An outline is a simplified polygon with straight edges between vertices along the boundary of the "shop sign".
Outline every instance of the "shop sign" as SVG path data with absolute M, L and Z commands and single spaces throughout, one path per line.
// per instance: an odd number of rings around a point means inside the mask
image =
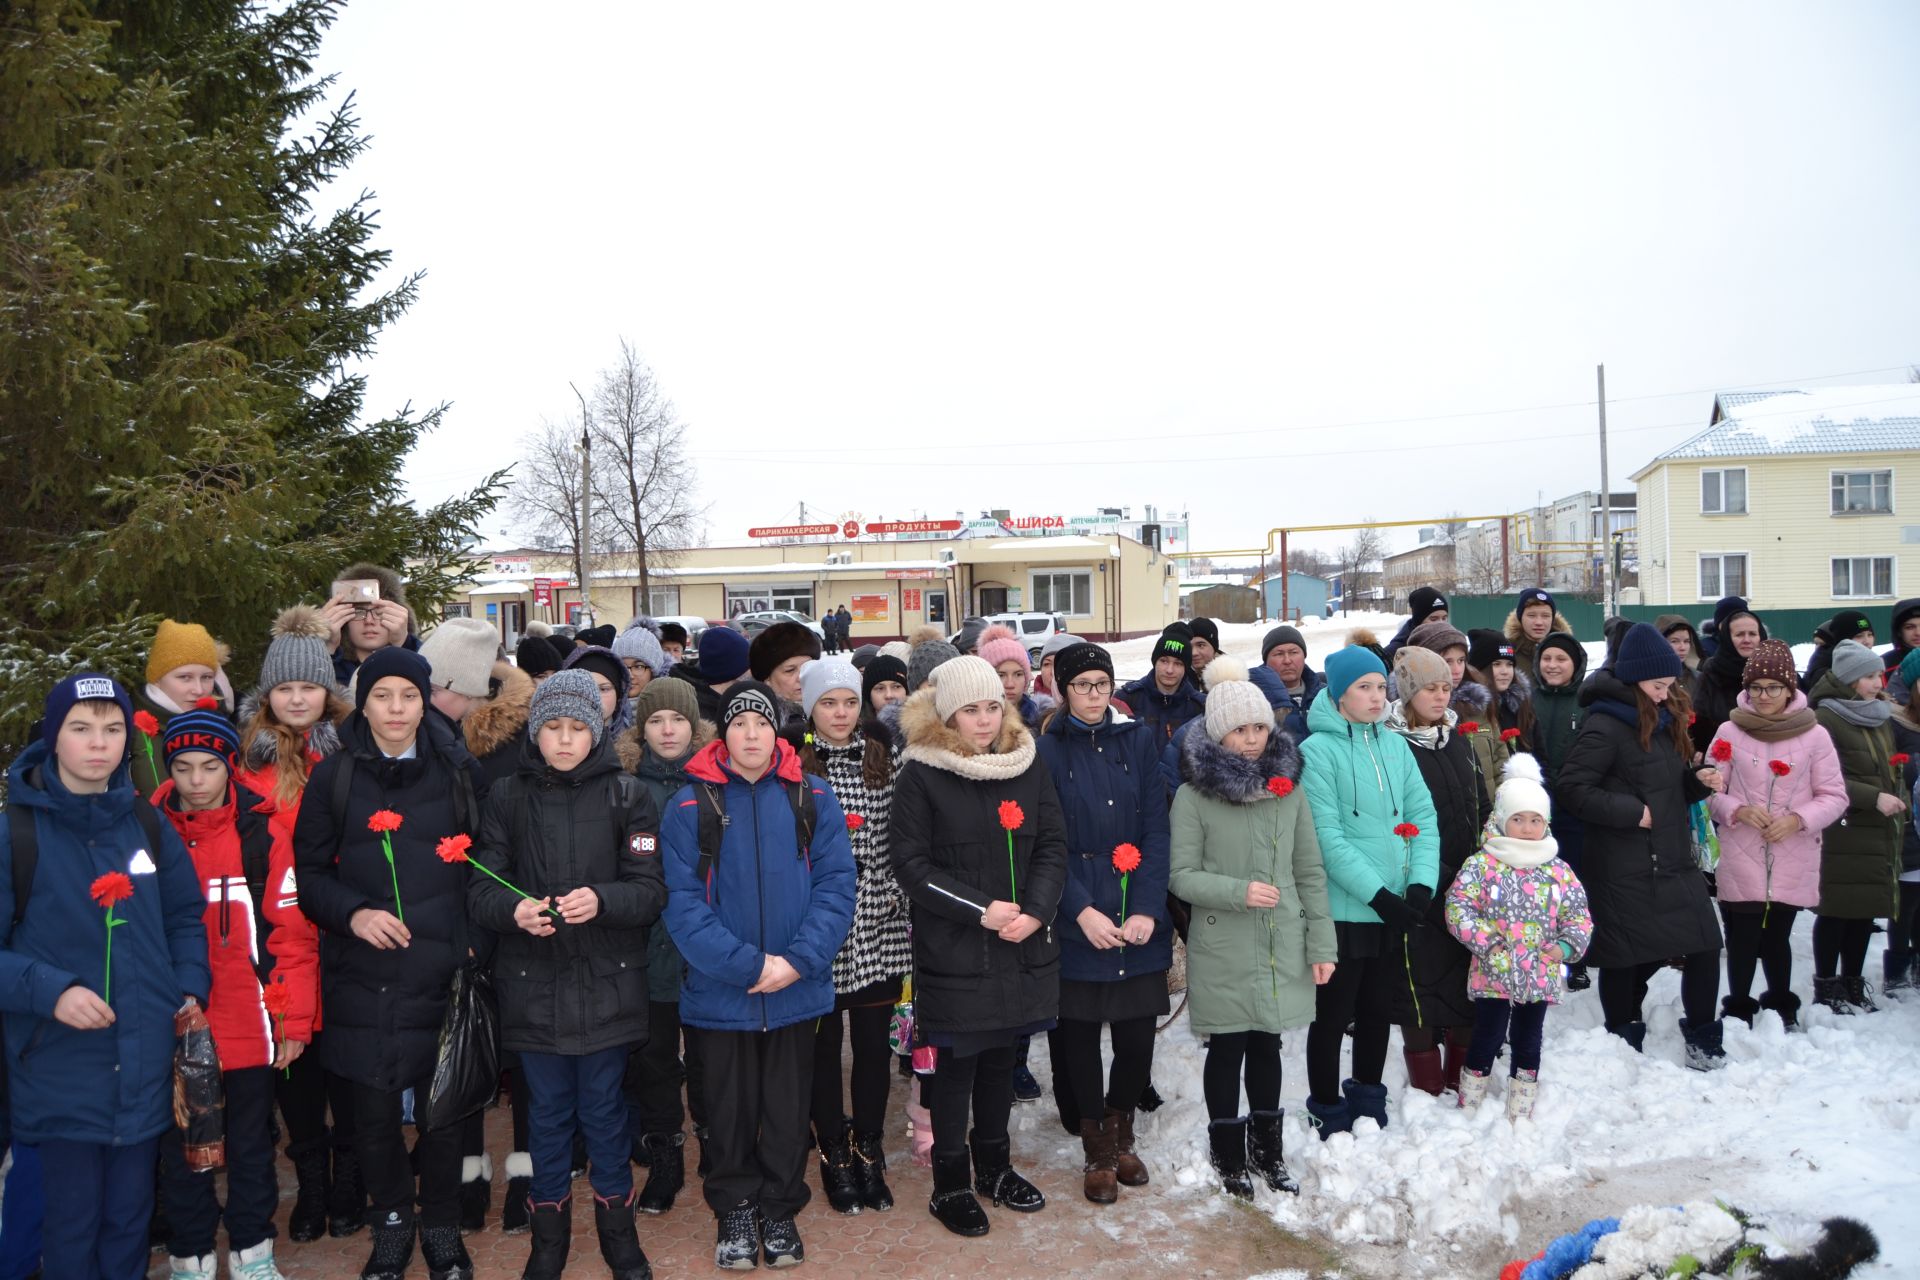
M 810 524 L 761 527 L 749 528 L 747 535 L 751 538 L 774 538 L 828 536 L 841 531 L 841 526 L 834 524 Z
M 963 521 L 950 520 L 937 520 L 870 522 L 865 525 L 866 534 L 873 535 L 942 532 L 957 532 L 963 527 Z
M 857 622 L 884 622 L 889 620 L 891 599 L 886 593 L 877 594 L 853 594 L 850 598 L 850 611 L 852 619 Z
M 942 575 L 937 571 L 930 569 L 889 569 L 884 571 L 884 577 L 889 580 L 921 580 L 934 579 Z

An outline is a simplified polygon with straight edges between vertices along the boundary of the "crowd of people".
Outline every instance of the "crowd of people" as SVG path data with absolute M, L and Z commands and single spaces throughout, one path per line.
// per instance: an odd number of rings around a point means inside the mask
M 322 604 L 280 614 L 252 689 L 235 690 L 224 645 L 191 620 L 161 624 L 139 688 L 83 670 L 48 693 L 41 733 L 12 763 L 0 829 L 0 972 L 12 1160 L 0 1213 L 0 1276 L 141 1277 L 156 1239 L 181 1280 L 216 1276 L 222 1225 L 235 1280 L 276 1280 L 277 1141 L 299 1182 L 285 1232 L 295 1243 L 370 1232 L 366 1280 L 398 1280 L 419 1252 L 433 1280 L 473 1276 L 463 1236 L 486 1226 L 494 1171 L 480 1115 L 426 1117 L 452 989 L 489 977 L 512 1122 L 501 1228 L 529 1236 L 526 1278 L 553 1280 L 569 1263 L 575 1181 L 586 1177 L 601 1257 L 616 1280 L 649 1277 L 638 1224 L 677 1205 L 692 1137 L 721 1269 L 798 1264 L 810 1163 L 832 1213 L 889 1211 L 887 1112 L 896 1075 L 909 1078 L 910 1158 L 932 1166 L 931 1215 L 956 1235 L 986 1235 L 992 1210 L 1040 1212 L 1047 1196 L 1019 1170 L 1008 1122 L 1016 1099 L 1041 1095 L 1026 1064 L 1044 1042 L 1061 1127 L 1082 1144 L 1084 1198 L 1112 1205 L 1153 1176 L 1135 1141 L 1180 938 L 1215 1172 L 1229 1195 L 1299 1191 L 1285 1154 L 1281 1036 L 1306 1026 L 1305 1110 L 1319 1138 L 1392 1121 L 1385 1066 L 1397 1027 L 1410 1088 L 1480 1106 L 1506 1056 L 1505 1114 L 1534 1114 L 1548 1007 L 1594 985 L 1607 1030 L 1642 1052 L 1649 984 L 1678 968 L 1687 1067 L 1722 1066 L 1724 1018 L 1799 1020 L 1789 937 L 1800 912 L 1814 913 L 1812 998 L 1838 1015 L 1876 1010 L 1863 965 L 1878 921 L 1887 922 L 1881 994 L 1913 990 L 1920 842 L 1909 819 L 1920 739 L 1920 599 L 1896 605 L 1885 659 L 1864 613 L 1836 615 L 1806 672 L 1742 599 L 1721 600 L 1709 623 L 1610 621 L 1597 668 L 1544 589 L 1522 591 L 1503 630 L 1458 630 L 1441 591 L 1421 587 L 1389 643 L 1358 629 L 1314 671 L 1300 630 L 1274 626 L 1249 670 L 1204 617 L 1166 627 L 1144 677 L 1122 685 L 1103 645 L 1056 635 L 1038 657 L 1003 626 L 852 648 L 845 624 L 702 632 L 651 621 L 523 638 L 509 659 L 489 622 L 449 617 L 422 636 L 397 573 L 355 564 Z M 174 1123 L 175 1030 L 205 1018 L 225 1077 L 225 1202 Z

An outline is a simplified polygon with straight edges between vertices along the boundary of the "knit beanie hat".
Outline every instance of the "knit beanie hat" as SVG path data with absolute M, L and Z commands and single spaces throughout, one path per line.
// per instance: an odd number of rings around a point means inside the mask
M 1210 685 L 1204 713 L 1204 730 L 1212 742 L 1219 743 L 1234 729 L 1251 724 L 1274 725 L 1274 712 L 1265 694 L 1245 679 L 1221 681 Z
M 535 691 L 529 708 L 528 729 L 533 736 L 549 721 L 562 718 L 571 718 L 588 726 L 593 744 L 597 747 L 604 737 L 605 727 L 599 690 L 586 670 L 570 669 L 558 672 L 542 682 Z
M 519 642 L 515 652 L 515 663 L 520 670 L 535 678 L 552 673 L 560 669 L 560 657 L 548 640 L 542 637 L 528 635 Z
M 80 672 L 63 679 L 48 694 L 43 707 L 42 737 L 50 752 L 54 750 L 57 738 L 67 716 L 77 701 L 111 701 L 119 706 L 125 719 L 129 742 L 133 733 L 133 709 L 130 697 L 124 687 L 110 677 L 90 672 Z
M 1504 834 L 1506 824 L 1514 815 L 1534 812 L 1544 819 L 1551 820 L 1551 799 L 1542 783 L 1538 762 L 1529 753 L 1521 753 L 1512 757 L 1503 769 L 1503 780 L 1496 790 L 1489 827 L 1496 834 Z
M 1747 659 L 1741 678 L 1742 687 L 1747 688 L 1758 681 L 1770 680 L 1787 686 L 1789 690 L 1797 688 L 1798 675 L 1791 649 L 1783 640 L 1771 639 L 1761 643 Z
M 1493 662 L 1502 660 L 1513 662 L 1516 658 L 1515 646 L 1502 632 L 1490 629 L 1473 629 L 1467 633 L 1469 644 L 1467 663 L 1476 670 L 1483 672 L 1489 671 Z
M 1050 637 L 1043 645 L 1041 651 L 1042 660 L 1050 656 L 1055 656 L 1062 650 L 1073 645 L 1085 642 L 1082 638 L 1068 633 L 1063 632 Z
M 652 628 L 641 623 L 635 623 L 617 637 L 612 646 L 613 653 L 622 660 L 637 659 L 655 678 L 666 675 L 670 666 L 660 642 Z
M 1553 596 L 1542 587 L 1532 586 L 1521 590 L 1517 598 L 1514 613 L 1516 618 L 1523 617 L 1526 609 L 1533 604 L 1544 604 L 1551 609 L 1556 608 Z
M 216 669 L 222 665 L 218 644 L 204 626 L 165 619 L 159 624 L 146 668 L 147 683 L 154 683 L 167 674 L 186 665 L 201 665 Z
M 1872 624 L 1866 612 L 1855 609 L 1846 609 L 1838 612 L 1821 627 L 1826 633 L 1830 641 L 1836 642 L 1842 639 L 1856 639 L 1860 633 L 1872 631 Z
M 1409 646 L 1425 648 L 1443 654 L 1449 648 L 1458 647 L 1464 650 L 1470 650 L 1470 644 L 1466 635 L 1448 621 L 1437 621 L 1422 624 L 1414 628 L 1405 643 Z
M 361 663 L 354 676 L 354 703 L 356 711 L 363 711 L 370 692 L 381 678 L 397 676 L 414 684 L 419 690 L 423 701 L 431 697 L 431 668 L 420 654 L 400 646 L 386 646 L 375 651 Z
M 1433 612 L 1450 608 L 1443 594 L 1432 586 L 1420 586 L 1411 591 L 1408 598 L 1412 622 L 1415 627 L 1424 623 Z
M 1842 640 L 1834 646 L 1831 668 L 1836 677 L 1843 683 L 1851 685 L 1867 676 L 1884 674 L 1884 665 L 1873 651 L 1853 640 Z
M 1911 695 L 1920 693 L 1920 646 L 1909 651 L 1898 667 L 1899 679 L 1905 684 Z
M 493 627 L 483 619 L 456 617 L 445 619 L 421 641 L 418 653 L 429 665 L 433 686 L 477 698 L 489 697 L 491 669 L 498 646 L 498 637 Z
M 1261 659 L 1264 664 L 1274 648 L 1282 644 L 1292 644 L 1300 647 L 1304 654 L 1307 647 L 1300 631 L 1292 626 L 1282 625 L 1273 628 L 1266 633 L 1261 644 Z
M 191 752 L 202 752 L 216 756 L 232 767 L 237 750 L 238 736 L 232 721 L 217 708 L 217 700 L 208 697 L 195 706 L 170 718 L 162 737 L 162 754 L 164 766 L 169 768 L 177 756 Z
M 1202 683 L 1209 693 L 1219 684 L 1236 681 L 1246 681 L 1250 678 L 1246 666 L 1239 660 L 1227 654 L 1222 653 L 1206 666 L 1202 678 Z
M 893 655 L 882 653 L 869 662 L 862 673 L 861 692 L 864 706 L 870 705 L 872 692 L 881 683 L 892 682 L 900 684 L 904 690 L 908 685 L 908 670 L 905 662 Z
M 616 630 L 611 622 L 576 631 L 576 640 L 589 646 L 610 649 L 617 636 Z
M 764 681 L 783 663 L 795 657 L 820 658 L 822 654 L 822 642 L 808 627 L 796 622 L 779 622 L 761 631 L 751 642 L 749 650 L 749 666 L 754 680 Z
M 701 633 L 698 648 L 698 670 L 701 678 L 710 684 L 723 684 L 739 679 L 748 668 L 750 647 L 745 635 L 728 627 L 709 627 Z
M 951 659 L 935 669 L 931 676 L 935 691 L 934 696 L 936 711 L 943 722 L 947 721 L 960 709 L 971 704 L 989 702 L 1004 703 L 1004 694 L 999 678 L 990 665 L 977 656 L 963 655 Z
M 1191 670 L 1192 650 L 1192 634 L 1190 628 L 1183 622 L 1175 622 L 1166 626 L 1154 645 L 1150 660 L 1156 664 L 1161 658 L 1172 658 L 1178 660 L 1186 670 Z
M 760 715 L 772 727 L 778 729 L 783 719 L 777 696 L 767 685 L 751 678 L 736 682 L 728 691 L 721 711 L 720 728 L 723 735 L 738 716 L 749 713 Z
M 1077 677 L 1089 671 L 1100 671 L 1112 679 L 1114 671 L 1110 655 L 1102 646 L 1082 641 L 1069 646 L 1055 656 L 1054 677 L 1055 688 L 1062 690 Z
M 880 656 L 892 657 L 903 663 L 903 668 L 911 656 L 912 646 L 904 641 L 892 641 L 880 646 L 879 650 Z
M 1377 674 L 1383 677 L 1387 674 L 1385 665 L 1372 652 L 1357 646 L 1347 646 L 1330 655 L 1325 662 L 1326 695 L 1337 704 L 1352 684 L 1365 675 Z
M 685 626 L 676 622 L 669 621 L 659 624 L 658 638 L 663 645 L 669 643 L 677 643 L 685 646 L 689 640 L 689 633 Z
M 861 673 L 847 660 L 834 657 L 811 662 L 801 669 L 801 699 L 803 715 L 810 719 L 815 705 L 820 697 L 832 690 L 847 690 L 861 697 L 863 685 Z
M 665 677 L 650 682 L 634 699 L 634 723 L 642 729 L 651 715 L 664 710 L 677 712 L 691 724 L 697 723 L 699 716 L 697 691 L 693 683 L 674 677 Z
M 584 648 L 577 648 L 565 658 L 561 670 L 583 669 L 590 673 L 598 674 L 607 678 L 621 700 L 626 698 L 630 688 L 630 678 L 623 662 L 606 647 L 592 646 Z
M 1420 646 L 1406 645 L 1396 652 L 1392 674 L 1402 700 L 1432 684 L 1443 683 L 1451 685 L 1452 677 L 1447 662 L 1434 651 Z
M 1575 660 L 1576 667 L 1585 660 L 1586 652 L 1583 644 L 1574 637 L 1564 632 L 1550 632 L 1548 636 L 1541 640 L 1536 650 L 1536 656 L 1550 649 L 1562 650 Z
M 996 624 L 983 632 L 978 649 L 978 656 L 996 669 L 1004 662 L 1017 661 L 1026 672 L 1031 673 L 1031 660 L 1026 648 L 1010 628 Z
M 271 628 L 271 639 L 262 663 L 256 690 L 262 697 L 279 685 L 294 682 L 311 683 L 332 691 L 338 690 L 333 660 L 327 648 L 330 629 L 320 609 L 305 605 L 295 605 L 281 612 Z
M 917 645 L 913 648 L 907 661 L 908 685 L 909 692 L 917 692 L 931 677 L 935 670 L 949 661 L 960 656 L 960 652 L 953 644 L 940 640 L 932 640 Z
M 1204 617 L 1196 617 L 1189 620 L 1188 625 L 1192 638 L 1197 641 L 1204 640 L 1217 652 L 1220 648 L 1218 626 L 1214 620 Z
M 1640 622 L 1631 625 L 1622 638 L 1614 664 L 1614 675 L 1624 683 L 1633 684 L 1643 681 L 1679 677 L 1685 668 L 1668 642 L 1651 624 Z

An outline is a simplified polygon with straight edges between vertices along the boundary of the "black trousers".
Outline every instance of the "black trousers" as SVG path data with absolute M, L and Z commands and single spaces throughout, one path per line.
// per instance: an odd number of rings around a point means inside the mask
M 709 1113 L 710 1174 L 703 1185 L 706 1202 L 719 1215 L 743 1202 L 754 1204 L 769 1218 L 793 1216 L 808 1203 L 810 1192 L 804 1177 L 807 1158 L 814 1027 L 810 1020 L 763 1033 L 701 1029 L 702 1070 Z
M 1722 904 L 1721 911 L 1726 942 L 1726 963 L 1729 997 L 1742 1000 L 1749 997 L 1757 967 L 1764 967 L 1767 992 L 1784 995 L 1790 991 L 1792 967 L 1791 935 L 1798 908 L 1777 903 L 1761 905 L 1759 910 L 1733 909 L 1754 904 Z
M 423 1227 L 452 1227 L 458 1225 L 463 1125 L 454 1124 L 419 1134 L 411 1159 L 402 1120 L 402 1090 L 382 1090 L 357 1083 L 353 1084 L 356 1125 L 355 1143 L 373 1211 L 382 1219 L 394 1214 L 404 1220 L 412 1215 L 417 1194 L 412 1159 L 417 1157 L 419 1220 Z M 428 1096 L 432 1084 L 428 1076 L 412 1084 L 418 1098 Z
M 893 1009 L 891 1005 L 856 1006 L 845 1011 L 845 1033 L 841 1012 L 830 1013 L 819 1020 L 815 1036 L 812 1096 L 812 1120 L 816 1131 L 829 1137 L 839 1134 L 847 1116 L 842 1097 L 843 1039 L 852 1041 L 852 1068 L 850 1080 L 852 1125 L 856 1133 L 880 1133 L 884 1128 L 892 1071 L 892 1055 L 888 1038 Z
M 707 1125 L 708 1119 L 698 1029 L 681 1026 L 678 1002 L 649 1002 L 649 1039 L 631 1052 L 625 1084 L 630 1125 L 634 1137 L 649 1133 L 669 1134 L 680 1132 L 689 1113 L 696 1128 Z M 684 1083 L 685 1105 L 681 1102 Z M 683 1063 L 682 1038 L 685 1042 Z
M 1316 1101 L 1329 1106 L 1341 1101 L 1340 1053 L 1347 1026 L 1353 1024 L 1352 1079 L 1363 1084 L 1381 1083 L 1391 1031 L 1391 983 L 1406 970 L 1398 955 L 1384 954 L 1355 960 L 1342 957 L 1328 982 L 1316 987 L 1316 1015 L 1308 1030 L 1307 1059 L 1310 1092 Z
M 1282 1081 L 1281 1036 L 1269 1033 L 1252 1031 L 1209 1035 L 1203 1071 L 1203 1090 L 1210 1120 L 1233 1120 L 1243 1114 L 1239 1108 L 1243 1067 L 1249 1111 L 1278 1110 Z
M 1838 975 L 1852 978 L 1863 977 L 1865 960 L 1874 928 L 1874 921 L 1816 916 L 1812 936 L 1816 977 L 1828 978 Z
M 353 1089 L 348 1081 L 323 1069 L 315 1040 L 285 1073 L 273 1072 L 273 1086 L 288 1139 L 286 1154 L 293 1160 L 312 1150 L 352 1149 L 354 1128 Z M 332 1126 L 327 1125 L 329 1110 L 332 1116 Z
M 1643 1007 L 1650 979 L 1667 966 L 1665 961 L 1652 961 L 1633 966 L 1599 969 L 1598 991 L 1606 1025 L 1610 1028 L 1644 1020 Z M 1714 948 L 1685 956 L 1681 981 L 1683 1010 L 1690 1024 L 1701 1026 L 1718 1018 L 1720 951 Z
M 1101 1023 L 1063 1018 L 1049 1033 L 1050 1056 L 1056 1077 L 1065 1075 L 1078 1117 L 1099 1120 L 1107 1108 L 1123 1111 L 1133 1111 L 1150 1078 L 1155 1041 L 1156 1017 L 1148 1016 L 1110 1023 L 1114 1059 L 1103 1090 Z
M 931 1116 L 936 1154 L 958 1156 L 968 1148 L 968 1117 L 971 1109 L 973 1133 L 981 1139 L 991 1141 L 1006 1140 L 1013 1099 L 1011 1079 L 1017 1050 L 1010 1045 L 959 1057 L 949 1048 L 937 1048 L 935 1072 L 922 1082 L 922 1096 Z
M 271 1066 L 224 1071 L 225 1114 L 226 1204 L 221 1206 L 215 1174 L 191 1172 L 186 1165 L 180 1129 L 170 1126 L 160 1137 L 163 1200 L 170 1228 L 169 1251 L 175 1257 L 200 1257 L 216 1252 L 217 1232 L 224 1215 L 230 1249 L 241 1252 L 275 1236 L 273 1217 L 278 1204 L 273 1128 L 276 1072 Z

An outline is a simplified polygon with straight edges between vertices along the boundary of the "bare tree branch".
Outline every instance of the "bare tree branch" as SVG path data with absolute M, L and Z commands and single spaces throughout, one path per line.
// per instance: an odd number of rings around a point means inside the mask
M 596 505 L 607 514 L 618 551 L 632 556 L 638 572 L 638 600 L 645 609 L 654 569 L 673 565 L 680 552 L 701 542 L 707 509 L 696 502 L 697 476 L 685 449 L 686 425 L 679 420 L 674 404 L 662 392 L 653 372 L 630 343 L 622 339 L 618 364 L 603 373 L 593 396 L 593 432 L 596 448 L 594 483 Z

